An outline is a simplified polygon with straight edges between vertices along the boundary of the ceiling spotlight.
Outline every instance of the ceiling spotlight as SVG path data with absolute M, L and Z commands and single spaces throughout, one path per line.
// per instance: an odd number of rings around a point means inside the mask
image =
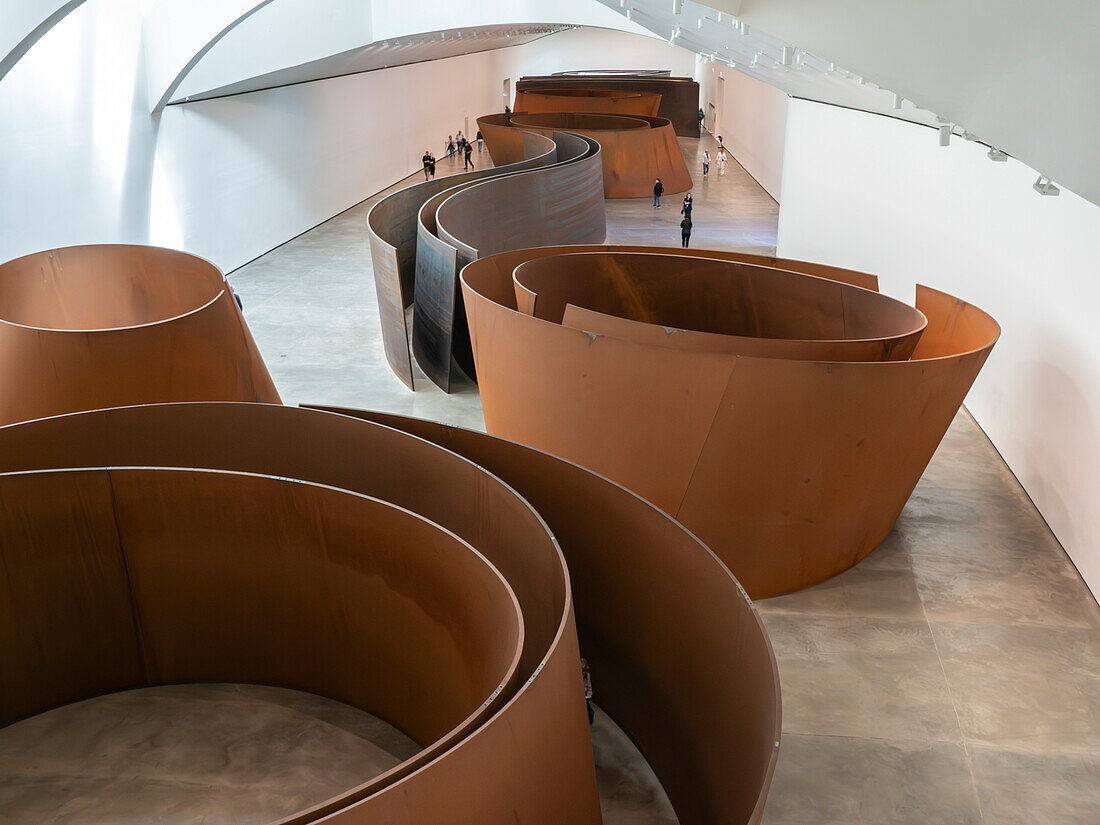
M 739 33 L 743 36 L 747 36 L 750 30 L 749 26 L 743 20 L 739 20 L 737 25 Z
M 620 0 L 620 8 L 625 8 L 626 4 L 625 0 Z
M 1060 189 L 1054 185 L 1049 177 L 1040 175 L 1033 185 L 1033 189 L 1043 196 L 1058 196 L 1060 193 Z
M 893 96 L 893 108 L 896 110 L 901 109 L 904 98 L 898 94 L 896 92 Z
M 992 146 L 987 154 L 987 156 L 990 160 L 996 162 L 1006 162 L 1008 158 L 1007 153 Z
M 632 20 L 634 11 L 634 7 L 631 7 L 626 10 L 626 17 L 628 20 Z
M 703 19 L 704 18 L 700 17 L 697 22 L 697 28 L 701 29 L 703 26 Z
M 674 15 L 678 15 L 682 13 L 683 9 L 683 0 L 672 0 L 672 12 Z
M 781 58 L 781 62 L 783 66 L 790 66 L 793 62 L 795 51 L 795 47 L 792 45 L 784 45 Z
M 952 125 L 949 123 L 945 123 L 938 126 L 939 138 L 939 146 L 945 147 L 949 146 L 952 132 Z

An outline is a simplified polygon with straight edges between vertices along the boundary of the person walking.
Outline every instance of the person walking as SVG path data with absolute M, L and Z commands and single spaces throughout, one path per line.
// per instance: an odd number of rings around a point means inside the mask
M 430 177 L 434 179 L 436 172 L 436 160 L 435 155 L 429 152 L 429 158 L 430 158 L 428 170 L 430 175 Z
M 704 150 L 703 161 L 702 160 L 703 172 L 703 177 L 706 178 L 708 177 L 711 160 L 709 150 Z
M 681 212 L 687 220 L 691 221 L 691 216 L 693 205 L 693 199 L 690 191 L 685 197 L 683 201 Z
M 692 222 L 689 214 L 681 222 L 681 227 L 682 247 L 688 248 L 692 229 Z
M 446 145 L 446 149 L 448 157 L 453 157 L 455 153 L 455 146 L 453 136 L 449 135 L 447 141 Z
M 476 134 L 476 138 L 478 146 L 478 152 L 481 153 L 483 146 L 483 137 L 482 133 L 479 129 Z
M 430 168 L 432 160 L 430 152 L 427 148 L 422 158 L 423 169 L 425 178 L 425 181 L 429 180 L 430 174 Z
M 472 161 L 472 157 L 473 147 L 471 142 L 467 141 L 464 147 L 464 172 L 466 168 L 475 169 L 474 165 Z
M 657 178 L 653 189 L 654 199 L 654 208 L 661 208 L 661 204 L 660 200 L 662 193 L 663 195 L 664 188 L 660 178 Z
M 458 152 L 460 156 L 464 153 L 465 145 L 467 141 L 461 131 L 458 131 L 456 138 L 456 144 Z
M 724 176 L 727 160 L 727 151 L 724 145 L 719 145 L 717 152 L 717 159 L 719 170 L 719 176 Z

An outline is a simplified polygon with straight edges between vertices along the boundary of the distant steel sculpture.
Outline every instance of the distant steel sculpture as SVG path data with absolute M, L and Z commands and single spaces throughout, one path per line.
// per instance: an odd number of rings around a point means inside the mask
M 556 147 L 557 161 L 552 166 L 461 184 L 439 193 L 424 204 L 419 211 L 413 334 L 413 349 L 418 363 L 433 382 L 449 393 L 455 362 L 472 378 L 476 377 L 458 279 L 462 267 L 479 256 L 542 244 L 603 242 L 606 234 L 600 147 L 594 140 L 570 133 L 550 132 Z
M 415 286 L 418 213 L 423 204 L 439 193 L 468 182 L 551 164 L 556 160 L 555 144 L 549 139 L 535 134 L 515 134 L 514 154 L 506 161 L 496 161 L 497 166 L 417 183 L 381 199 L 368 211 L 367 222 L 373 274 L 382 331 L 384 352 L 392 370 L 412 390 L 414 385 L 405 310 L 413 304 Z
M 74 411 L 129 404 L 206 399 L 277 402 L 281 401 L 222 272 L 205 260 L 182 252 L 143 246 L 105 245 L 69 247 L 28 255 L 0 266 L 0 424 Z
M 574 112 L 599 113 L 626 115 L 658 116 L 661 98 L 660 93 L 613 90 L 609 89 L 562 88 L 547 88 L 517 92 L 513 108 L 514 112 L 541 113 Z
M 918 287 L 916 308 L 844 283 L 866 281 L 868 276 L 804 264 L 694 250 L 591 246 L 532 249 L 478 259 L 461 275 L 488 431 L 575 461 L 634 490 L 685 524 L 721 557 L 755 599 L 790 592 L 822 581 L 856 564 L 884 540 L 1000 334 L 995 320 L 975 307 L 926 287 Z
M 550 89 L 614 90 L 629 92 L 659 94 L 661 98 L 659 110 L 655 114 L 670 120 L 678 136 L 698 138 L 700 134 L 698 114 L 700 103 L 700 88 L 698 83 L 690 77 L 671 76 L 668 71 L 629 70 L 608 72 L 602 71 L 567 72 L 550 75 L 521 77 L 516 84 L 516 96 L 529 91 L 540 92 Z M 514 106 L 513 111 L 523 111 L 519 106 Z
M 673 194 L 691 189 L 693 183 L 671 123 L 666 118 L 569 112 L 533 114 L 518 112 L 511 115 L 492 115 L 479 118 L 478 125 L 485 137 L 486 145 L 494 159 L 500 154 L 510 158 L 510 153 L 499 148 L 503 126 L 543 134 L 566 131 L 590 137 L 599 143 L 603 163 L 604 197 L 609 198 L 651 197 L 656 178 L 661 178 L 666 193 Z
M 67 415 L 0 428 L 0 612 L 11 620 L 0 625 L 0 725 L 98 693 L 172 682 L 229 681 L 284 685 L 325 695 L 371 711 L 419 741 L 421 752 L 380 776 L 281 821 L 281 825 L 380 823 L 597 825 L 600 816 L 580 675 L 578 637 L 594 676 L 598 700 L 635 740 L 661 780 L 683 825 L 759 823 L 775 763 L 781 723 L 776 661 L 756 611 L 724 565 L 679 524 L 631 492 L 564 460 L 483 434 L 377 413 L 335 413 L 262 404 L 188 403 L 121 408 Z

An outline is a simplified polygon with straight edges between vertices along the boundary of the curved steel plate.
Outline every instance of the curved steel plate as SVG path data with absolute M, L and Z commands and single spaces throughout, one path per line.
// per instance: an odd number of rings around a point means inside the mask
M 0 424 L 81 410 L 128 404 L 206 399 L 277 402 L 281 401 L 237 304 L 219 269 L 201 258 L 173 250 L 127 245 L 100 245 L 62 248 L 29 255 L 0 266 Z
M 567 253 L 599 251 L 617 279 L 631 258 L 616 262 L 615 246 L 526 250 L 479 260 L 464 269 L 462 279 L 488 431 L 552 452 L 625 484 L 685 523 L 723 558 L 754 597 L 774 595 L 817 583 L 855 564 L 883 541 L 999 335 L 998 325 L 981 310 L 922 288 L 916 306 L 929 320 L 909 360 L 821 361 L 779 339 L 770 358 L 766 340 L 756 342 L 752 357 L 738 353 L 737 341 L 710 348 L 704 337 L 689 336 L 689 347 L 653 341 L 665 332 L 660 327 L 640 334 L 643 317 L 601 312 L 605 326 L 596 332 L 577 329 L 518 310 L 513 272 L 528 260 L 542 258 L 551 269 L 557 261 L 565 284 L 576 261 Z M 677 271 L 684 253 L 650 249 L 648 265 Z M 723 302 L 730 297 L 712 280 L 707 300 Z M 687 250 L 691 258 L 720 257 L 709 251 Z M 896 330 L 911 347 L 913 327 Z M 758 310 L 768 298 L 763 293 L 749 297 Z M 554 298 L 556 307 L 573 302 L 568 293 Z M 880 343 L 880 357 L 897 356 Z

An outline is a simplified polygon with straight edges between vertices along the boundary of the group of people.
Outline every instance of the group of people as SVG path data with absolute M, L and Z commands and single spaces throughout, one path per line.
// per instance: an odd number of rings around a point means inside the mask
M 728 152 L 723 142 L 722 136 L 718 136 L 718 147 L 716 151 L 720 177 L 724 175 L 728 158 Z M 708 177 L 711 163 L 711 158 L 709 150 L 704 150 L 702 163 L 704 180 Z
M 683 217 L 680 223 L 682 247 L 689 248 L 692 226 L 693 196 L 689 191 L 684 198 L 680 212 Z M 718 146 L 716 151 L 719 169 L 719 175 L 724 175 L 729 152 L 724 145 L 722 136 L 718 136 Z M 655 209 L 661 209 L 661 197 L 665 191 L 661 180 L 657 177 L 653 190 L 654 200 L 653 205 Z M 708 177 L 711 161 L 709 150 L 704 150 L 702 162 L 704 179 Z
M 682 204 L 681 213 L 683 217 L 680 224 L 682 240 L 682 246 L 686 248 L 689 244 L 692 226 L 693 197 L 689 191 L 685 196 Z M 664 191 L 664 187 L 660 178 L 656 178 L 653 191 L 654 197 L 654 209 L 661 209 L 661 197 Z
M 460 130 L 456 136 L 448 136 L 446 144 L 446 150 L 449 157 L 453 157 L 457 154 L 464 159 L 464 170 L 468 168 L 472 169 L 475 168 L 472 158 L 473 148 L 473 142 L 467 139 Z M 484 140 L 480 129 L 475 138 L 477 145 L 478 153 L 482 152 Z

